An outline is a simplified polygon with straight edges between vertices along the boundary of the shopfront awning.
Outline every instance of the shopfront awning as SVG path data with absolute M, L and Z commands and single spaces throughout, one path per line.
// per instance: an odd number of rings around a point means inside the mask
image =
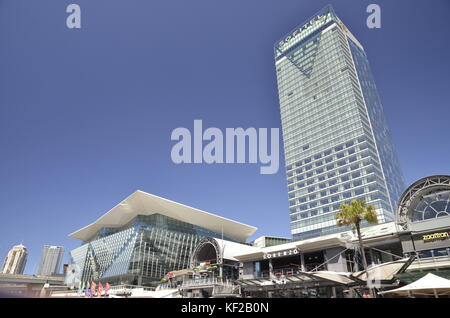
M 312 283 L 317 283 L 320 285 L 341 285 L 345 286 L 366 285 L 368 277 L 370 281 L 376 281 L 389 284 L 395 279 L 395 275 L 404 272 L 414 259 L 414 256 L 409 258 L 405 258 L 395 261 L 375 266 L 368 269 L 367 272 L 363 271 L 354 273 L 344 272 L 322 271 L 302 272 L 292 275 L 270 278 L 244 279 L 237 281 L 237 283 L 244 287 L 261 287 L 285 284 L 296 284 L 306 286 Z
M 292 284 L 306 286 L 313 284 L 317 287 L 317 284 L 330 285 L 347 285 L 354 284 L 359 281 L 348 273 L 342 273 L 327 271 L 318 271 L 316 272 L 301 272 L 297 274 L 273 278 L 246 279 L 237 281 L 237 283 L 244 287 L 261 287 L 279 285 L 285 285 Z

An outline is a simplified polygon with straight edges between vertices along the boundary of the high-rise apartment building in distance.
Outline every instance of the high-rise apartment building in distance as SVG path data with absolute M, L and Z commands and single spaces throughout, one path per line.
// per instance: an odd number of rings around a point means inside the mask
M 335 14 L 331 6 L 327 6 L 306 22 L 293 30 L 275 44 L 275 59 L 282 125 L 287 175 L 291 232 L 295 241 L 347 230 L 336 226 L 335 215 L 341 205 L 354 199 L 365 200 L 376 207 L 380 223 L 393 221 L 397 201 L 404 187 L 403 179 L 366 54 L 362 46 Z
M 2 270 L 2 274 L 23 274 L 27 260 L 28 253 L 27 249 L 24 245 L 20 244 L 13 247 L 9 252 L 5 260 Z
M 44 245 L 42 254 L 38 268 L 37 275 L 42 276 L 54 276 L 60 274 L 60 269 L 62 260 L 64 253 L 64 246 L 56 246 Z

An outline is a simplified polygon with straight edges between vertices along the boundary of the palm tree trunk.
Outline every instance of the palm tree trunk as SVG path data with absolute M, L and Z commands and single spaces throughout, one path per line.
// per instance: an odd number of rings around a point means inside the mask
M 363 243 L 360 230 L 360 224 L 359 222 L 355 224 L 355 225 L 357 232 L 359 243 L 360 248 L 363 262 L 364 270 L 366 274 L 366 277 L 367 285 L 369 281 L 368 282 L 369 277 L 367 271 L 368 265 L 367 267 L 367 262 L 364 249 Z M 369 285 L 368 285 L 370 292 L 372 295 L 372 297 L 376 297 L 376 295 L 375 293 Z
M 359 222 L 355 224 L 355 225 L 357 232 L 359 243 L 361 253 L 362 257 L 364 270 L 367 271 L 367 262 L 366 258 L 363 244 L 360 229 L 360 224 Z

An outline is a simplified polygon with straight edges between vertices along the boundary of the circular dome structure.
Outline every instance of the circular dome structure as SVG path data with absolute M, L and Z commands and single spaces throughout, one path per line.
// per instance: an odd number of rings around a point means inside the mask
M 413 183 L 410 187 L 406 189 L 400 198 L 397 210 L 397 222 L 402 230 L 410 230 L 410 225 L 413 223 L 450 216 L 450 175 L 436 175 L 423 178 Z
M 202 239 L 198 242 L 191 255 L 190 267 L 193 268 L 202 262 L 207 261 L 215 260 L 215 264 L 222 264 L 222 255 L 220 247 L 216 239 L 209 237 L 207 237 Z

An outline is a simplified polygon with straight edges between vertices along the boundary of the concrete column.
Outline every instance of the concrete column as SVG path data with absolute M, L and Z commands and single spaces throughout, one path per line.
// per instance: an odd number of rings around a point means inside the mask
M 337 298 L 337 296 L 336 287 L 332 287 L 332 296 L 333 298 Z
M 274 274 L 273 276 L 273 266 L 272 259 L 269 259 L 269 274 L 270 278 L 273 278 Z
M 301 271 L 305 272 L 306 270 L 304 256 L 303 252 L 300 252 L 300 257 Z
M 374 260 L 374 256 L 373 251 L 372 249 L 369 249 L 369 253 L 371 260 L 371 264 L 374 265 L 375 264 Z

